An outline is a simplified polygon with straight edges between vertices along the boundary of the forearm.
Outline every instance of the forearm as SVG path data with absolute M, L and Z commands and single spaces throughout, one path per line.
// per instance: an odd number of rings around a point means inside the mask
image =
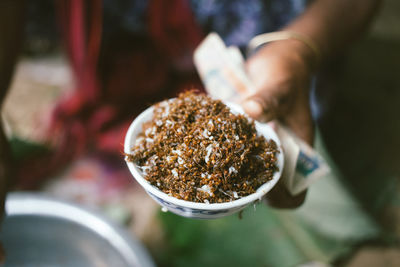
M 366 28 L 380 6 L 381 0 L 315 0 L 307 9 L 303 14 L 286 27 L 284 30 L 294 31 L 307 36 L 313 40 L 319 47 L 321 51 L 321 56 L 320 61 L 325 61 L 341 51 L 350 43 L 356 39 Z

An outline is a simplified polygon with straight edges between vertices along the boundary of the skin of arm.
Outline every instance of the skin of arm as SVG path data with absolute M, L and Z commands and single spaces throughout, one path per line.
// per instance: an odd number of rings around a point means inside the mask
M 24 1 L 16 0 L 2 0 L 0 3 L 0 111 L 9 86 L 15 65 L 19 52 L 24 21 Z M 0 219 L 3 217 L 5 196 L 12 176 L 12 161 L 11 152 L 4 131 L 1 118 L 0 119 Z M 5 259 L 0 245 L 0 263 Z
M 248 73 L 256 88 L 256 92 L 243 100 L 242 105 L 248 114 L 254 118 L 263 121 L 277 119 L 289 127 L 301 138 L 312 146 L 314 138 L 314 125 L 311 114 L 309 99 L 311 77 L 322 64 L 341 52 L 364 32 L 379 8 L 381 1 L 377 0 L 316 0 L 307 8 L 305 12 L 281 30 L 295 32 L 303 35 L 313 40 L 320 50 L 322 56 L 318 59 L 313 50 L 300 40 L 291 39 L 273 42 L 260 48 L 246 63 Z M 267 196 L 268 205 L 279 208 L 292 208 L 300 206 L 304 202 L 306 191 L 293 198 L 281 182 L 275 187 Z

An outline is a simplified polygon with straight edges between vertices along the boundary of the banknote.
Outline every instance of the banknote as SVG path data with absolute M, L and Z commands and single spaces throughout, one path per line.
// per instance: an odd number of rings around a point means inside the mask
M 330 172 L 329 166 L 321 155 L 310 146 L 298 137 L 287 127 L 280 123 L 276 123 L 274 128 L 281 142 L 282 147 L 284 151 L 284 155 L 285 165 L 282 176 L 283 176 L 283 181 L 292 195 L 296 195 L 308 188 L 308 186 L 320 178 L 326 175 Z M 319 137 L 318 132 L 314 135 Z
M 194 62 L 198 72 L 209 94 L 222 99 L 231 101 L 235 101 L 238 96 L 246 93 L 252 90 L 252 85 L 244 70 L 244 61 L 238 48 L 235 47 L 227 48 L 221 38 L 216 33 L 212 33 L 208 35 L 194 52 Z
M 255 92 L 254 86 L 246 73 L 245 66 L 245 61 L 239 49 L 233 46 L 227 47 L 217 33 L 210 33 L 197 48 L 194 53 L 194 63 L 207 91 L 212 97 L 228 101 L 237 101 L 244 96 L 248 96 Z M 284 153 L 285 163 L 282 178 L 286 186 L 293 196 L 305 190 L 311 184 L 328 173 L 331 170 L 321 155 L 310 146 L 299 138 L 288 128 L 275 120 L 274 127 L 281 142 Z

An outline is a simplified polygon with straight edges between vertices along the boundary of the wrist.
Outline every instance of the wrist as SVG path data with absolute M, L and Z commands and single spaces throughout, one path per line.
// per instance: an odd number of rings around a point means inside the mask
M 294 39 L 290 39 L 290 40 L 281 41 L 286 43 L 285 49 L 290 49 L 290 51 L 292 51 L 293 56 L 297 56 L 297 60 L 301 61 L 304 66 L 308 71 L 310 73 L 311 73 L 315 72 L 318 67 L 320 63 L 320 58 L 306 45 L 302 42 L 298 40 Z
M 306 35 L 293 31 L 287 30 L 283 30 L 285 31 L 280 31 L 262 34 L 258 35 L 251 39 L 248 45 L 248 52 L 250 53 L 265 45 L 266 44 L 279 42 L 278 46 L 288 46 L 290 51 L 299 56 L 304 62 L 311 71 L 313 71 L 317 69 L 320 63 L 321 57 L 321 53 L 318 44 Z

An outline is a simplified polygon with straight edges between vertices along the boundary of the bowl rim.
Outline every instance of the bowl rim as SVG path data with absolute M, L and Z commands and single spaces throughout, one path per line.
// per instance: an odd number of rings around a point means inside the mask
M 135 180 L 148 192 L 165 201 L 181 207 L 200 210 L 211 210 L 213 211 L 218 210 L 231 209 L 243 206 L 262 199 L 262 197 L 272 189 L 281 177 L 284 165 L 284 157 L 281 143 L 276 133 L 268 123 L 261 123 L 257 121 L 254 121 L 258 132 L 262 128 L 268 129 L 270 136 L 266 136 L 263 134 L 267 139 L 273 139 L 276 143 L 280 151 L 277 162 L 278 164 L 279 170 L 274 173 L 272 180 L 265 183 L 257 189 L 255 193 L 249 195 L 229 202 L 217 203 L 203 203 L 187 201 L 170 196 L 149 183 L 143 176 L 137 166 L 133 162 L 127 161 L 127 155 L 125 159 L 128 167 Z M 138 127 L 142 127 L 143 123 L 147 122 L 149 117 L 150 119 L 153 113 L 154 105 L 146 109 L 133 120 L 126 134 L 124 142 L 124 152 L 127 154 L 131 153 L 131 144 L 134 144 L 136 138 L 133 134 Z M 235 114 L 239 113 L 247 116 L 241 107 L 237 104 L 223 101 L 231 110 Z
M 10 219 L 22 216 L 30 217 L 34 219 L 41 217 L 48 219 L 57 219 L 65 222 L 74 224 L 80 228 L 84 228 L 96 235 L 104 241 L 119 254 L 122 259 L 130 266 L 141 266 L 152 267 L 156 266 L 146 247 L 142 244 L 132 232 L 106 217 L 99 211 L 90 207 L 86 207 L 68 200 L 54 197 L 47 193 L 39 192 L 16 191 L 8 193 L 5 203 L 5 216 L 2 223 L 3 227 L 0 232 L 0 236 L 6 230 L 5 225 L 6 221 Z

